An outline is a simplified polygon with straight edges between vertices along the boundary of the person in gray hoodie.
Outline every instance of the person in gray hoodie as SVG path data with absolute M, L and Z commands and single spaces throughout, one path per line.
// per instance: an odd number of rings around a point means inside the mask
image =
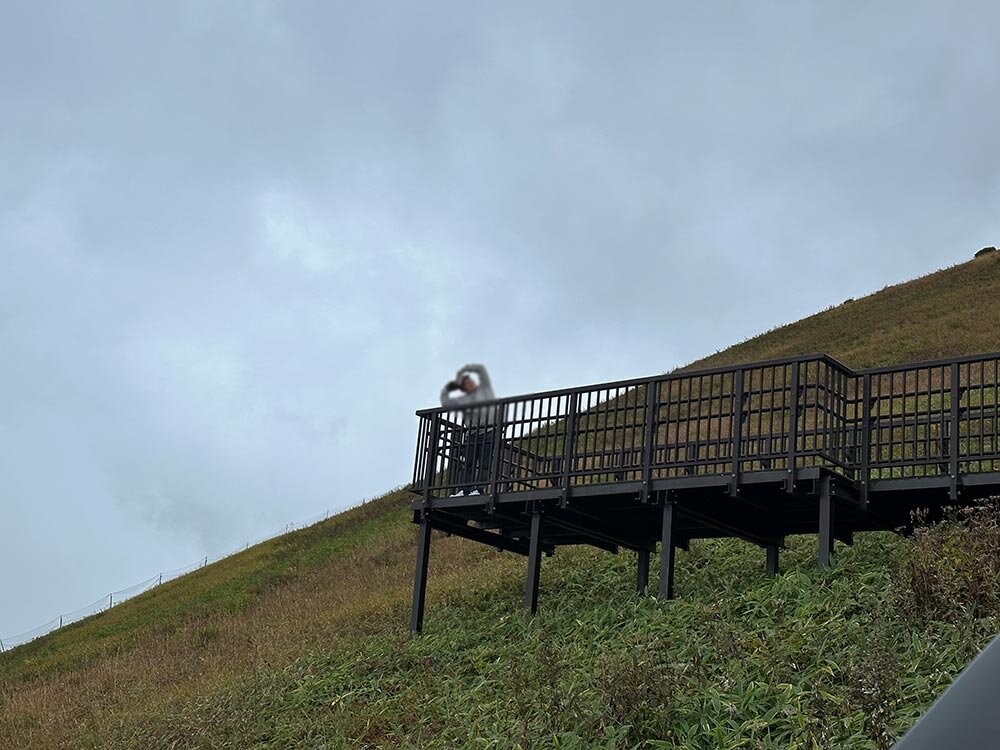
M 475 406 L 480 403 L 493 401 L 495 396 L 489 374 L 482 364 L 468 364 L 459 369 L 454 380 L 444 385 L 440 396 L 442 406 L 460 412 L 463 429 L 457 458 L 461 467 L 461 485 L 455 494 L 479 495 L 484 492 L 490 475 L 492 451 L 495 438 L 497 405 Z M 461 391 L 461 395 L 451 396 L 453 391 Z M 473 374 L 478 377 L 478 382 L 473 378 Z

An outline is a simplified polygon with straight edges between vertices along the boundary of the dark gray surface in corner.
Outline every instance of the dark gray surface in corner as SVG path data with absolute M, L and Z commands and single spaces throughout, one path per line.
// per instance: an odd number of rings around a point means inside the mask
M 893 748 L 893 750 L 1000 750 L 1000 637 L 997 637 L 983 650 L 936 701 L 926 713 Z

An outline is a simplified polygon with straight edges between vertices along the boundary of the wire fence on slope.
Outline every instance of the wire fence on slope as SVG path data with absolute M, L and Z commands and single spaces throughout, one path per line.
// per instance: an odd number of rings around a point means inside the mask
M 188 565 L 168 571 L 164 571 L 123 589 L 112 592 L 77 610 L 57 616 L 45 623 L 25 632 L 12 636 L 0 637 L 0 652 L 4 652 L 48 634 L 62 627 L 107 610 L 116 605 L 166 582 L 173 580 L 208 565 L 244 551 L 256 545 L 298 529 L 306 528 L 329 518 L 330 512 L 328 509 L 325 513 L 299 523 L 287 523 L 278 531 L 247 542 L 220 555 L 214 556 L 205 556 Z

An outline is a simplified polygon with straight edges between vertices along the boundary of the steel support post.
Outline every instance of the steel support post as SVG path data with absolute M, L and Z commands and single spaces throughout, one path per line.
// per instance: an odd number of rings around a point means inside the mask
M 831 495 L 830 479 L 827 477 L 820 480 L 819 515 L 819 568 L 830 568 L 834 541 L 833 531 L 834 521 L 834 514 L 833 501 Z
M 650 553 L 650 549 L 638 549 L 636 591 L 639 596 L 645 595 L 649 577 Z
M 422 631 L 424 615 L 427 577 L 431 536 L 431 522 L 426 512 L 421 519 L 418 532 L 415 573 L 411 611 L 410 634 L 417 634 Z
M 525 606 L 533 616 L 537 612 L 538 604 L 538 595 L 542 549 L 540 535 L 541 537 L 542 513 L 538 510 L 533 510 L 531 517 L 530 535 L 527 576 L 525 587 Z
M 659 581 L 659 598 L 666 600 L 672 599 L 674 595 L 674 562 L 675 558 L 674 533 L 675 507 L 673 502 L 665 502 L 663 506 L 662 521 Z
M 772 544 L 766 546 L 766 572 L 770 575 L 777 575 L 779 571 L 779 548 L 777 544 Z

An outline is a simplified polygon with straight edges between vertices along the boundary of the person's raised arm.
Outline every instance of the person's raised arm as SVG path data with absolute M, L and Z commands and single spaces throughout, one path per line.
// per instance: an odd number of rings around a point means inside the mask
M 461 402 L 461 397 L 453 397 L 449 394 L 458 387 L 456 382 L 452 381 L 445 384 L 440 394 L 440 401 L 442 406 L 447 407 L 453 407 L 458 406 Z
M 492 384 L 488 373 L 484 365 L 480 364 L 466 364 L 460 371 L 460 373 L 471 372 L 477 374 L 479 378 L 480 385 L 484 385 L 488 388 L 492 390 Z

